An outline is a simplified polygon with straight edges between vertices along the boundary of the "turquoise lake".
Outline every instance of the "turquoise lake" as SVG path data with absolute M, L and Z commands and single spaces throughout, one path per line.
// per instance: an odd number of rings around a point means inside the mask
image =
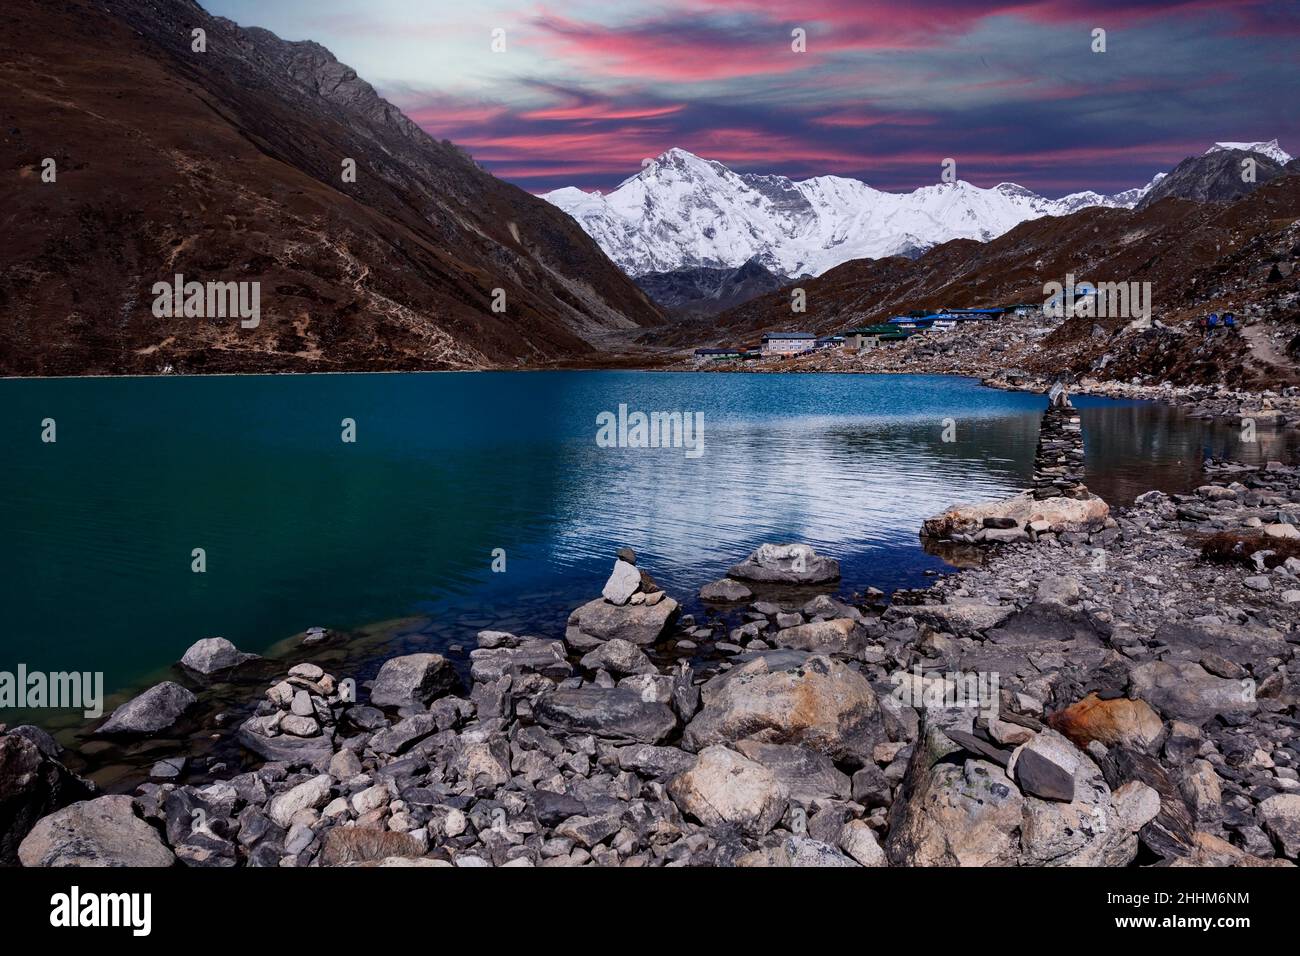
M 561 636 L 568 610 L 599 593 L 617 547 L 629 544 L 662 586 L 694 611 L 696 590 L 764 541 L 804 541 L 843 562 L 843 591 L 922 585 L 946 564 L 921 550 L 920 521 L 951 503 L 1008 495 L 1027 485 L 1044 397 L 986 389 L 970 380 L 930 376 L 710 374 L 603 371 L 569 372 L 26 380 L 0 380 L 0 527 L 5 626 L 0 635 L 0 669 L 104 671 L 106 692 L 122 691 L 176 660 L 195 639 L 219 634 L 254 652 L 314 625 L 345 629 L 412 615 L 407 642 L 424 648 L 471 641 L 485 625 Z M 1197 485 L 1201 456 L 1277 457 L 1271 444 L 1242 445 L 1235 429 L 1197 421 L 1164 406 L 1082 399 L 1089 487 L 1115 504 L 1153 487 L 1181 491 Z M 680 448 L 604 448 L 595 443 L 597 416 L 624 404 L 631 410 L 703 412 L 705 453 L 692 459 Z M 341 441 L 344 418 L 356 422 L 356 442 Z M 195 547 L 206 552 L 206 572 L 191 571 Z M 44 419 L 54 419 L 57 441 L 41 441 Z M 505 573 L 492 571 L 494 549 L 505 550 Z M 953 419 L 956 441 L 942 441 L 947 418 Z

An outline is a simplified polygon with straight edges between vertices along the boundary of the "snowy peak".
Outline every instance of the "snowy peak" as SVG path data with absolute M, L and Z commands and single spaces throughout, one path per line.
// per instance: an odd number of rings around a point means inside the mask
M 1277 139 L 1270 140 L 1272 141 L 1247 143 L 1228 142 L 1216 143 L 1206 151 L 1206 154 L 1228 150 L 1254 152 L 1259 153 L 1275 161 L 1280 165 L 1285 165 L 1293 158 L 1281 148 Z
M 775 174 L 740 173 L 680 148 L 673 148 L 643 163 L 642 169 L 605 195 L 563 187 L 541 197 L 569 213 L 626 273 L 636 276 L 686 269 L 734 269 L 752 260 L 779 276 L 818 275 L 850 259 L 916 255 L 937 244 L 962 237 L 987 242 L 1026 221 L 1046 216 L 1065 216 L 1090 207 L 1133 209 L 1165 176 L 1159 173 L 1148 185 L 1109 195 L 1085 190 L 1052 200 L 1012 182 L 985 189 L 961 180 L 925 186 L 908 193 L 885 193 L 855 179 L 828 175 L 797 181 Z M 1209 150 L 1251 148 L 1284 162 L 1289 158 L 1275 142 L 1258 144 L 1217 144 Z
M 851 259 L 918 254 L 931 246 L 957 237 L 988 241 L 1029 218 L 1070 213 L 1086 205 L 1123 205 L 1118 199 L 1091 193 L 1053 201 L 1011 182 L 987 190 L 964 181 L 931 185 L 903 194 L 882 192 L 856 179 L 827 175 L 796 182 L 781 175 L 743 173 L 676 147 L 644 162 L 642 169 L 605 195 L 565 187 L 542 197 L 570 214 L 626 272 L 634 276 L 693 268 L 732 269 L 752 260 L 779 276 L 818 274 Z

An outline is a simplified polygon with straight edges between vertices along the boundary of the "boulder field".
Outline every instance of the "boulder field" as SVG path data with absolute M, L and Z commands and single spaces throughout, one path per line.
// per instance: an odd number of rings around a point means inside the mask
M 184 766 L 122 794 L 101 794 L 64 768 L 56 745 L 31 727 L 0 734 L 0 852 L 26 866 L 1149 866 L 1292 866 L 1300 855 L 1299 562 L 1284 545 L 1300 514 L 1300 470 L 1273 463 L 1261 469 L 1211 461 L 1206 485 L 1187 495 L 1145 494 L 1131 506 L 1060 524 L 1032 509 L 1088 507 L 1089 500 L 1062 496 L 1024 502 L 1026 521 L 1049 521 L 1045 534 L 989 545 L 982 566 L 944 576 L 931 588 L 894 593 L 836 591 L 839 565 L 802 545 L 765 545 L 705 590 L 700 616 L 688 615 L 623 548 L 601 593 L 544 636 L 480 630 L 460 659 L 454 650 L 398 655 L 361 683 L 309 661 L 283 665 L 242 720 L 194 732 L 234 735 L 248 756 L 242 772 L 216 778 Z M 98 732 L 157 737 L 195 718 L 194 691 L 169 681 L 118 707 Z M 245 666 L 235 648 L 211 643 L 186 656 L 190 670 Z

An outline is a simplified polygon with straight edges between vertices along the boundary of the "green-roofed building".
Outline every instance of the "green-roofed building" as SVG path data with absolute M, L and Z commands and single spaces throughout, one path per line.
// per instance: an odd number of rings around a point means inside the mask
M 845 348 L 857 352 L 867 348 L 873 348 L 882 343 L 895 342 L 907 338 L 914 330 L 901 330 L 897 325 L 886 323 L 851 329 L 843 332 Z

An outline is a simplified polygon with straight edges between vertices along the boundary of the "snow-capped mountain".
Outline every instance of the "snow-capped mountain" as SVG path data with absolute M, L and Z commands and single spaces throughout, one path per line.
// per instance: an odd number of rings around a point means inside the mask
M 1228 150 L 1257 152 L 1275 161 L 1280 165 L 1285 165 L 1293 158 L 1281 148 L 1277 139 L 1266 142 L 1242 143 L 1225 142 L 1221 143 L 1216 143 L 1206 151 L 1206 154 Z
M 909 193 L 886 193 L 854 179 L 826 175 L 796 182 L 781 176 L 737 173 L 720 163 L 674 148 L 647 162 L 642 170 L 605 195 L 565 186 L 542 197 L 570 214 L 618 265 L 632 276 L 697 267 L 736 267 L 754 258 L 780 276 L 817 275 L 850 259 L 918 254 L 933 245 L 957 238 L 991 240 L 1024 221 L 1048 215 L 1064 215 L 1092 206 L 1132 208 L 1155 183 L 1112 196 L 1086 191 L 1051 200 L 1009 182 L 986 190 L 962 181 L 923 187 Z

